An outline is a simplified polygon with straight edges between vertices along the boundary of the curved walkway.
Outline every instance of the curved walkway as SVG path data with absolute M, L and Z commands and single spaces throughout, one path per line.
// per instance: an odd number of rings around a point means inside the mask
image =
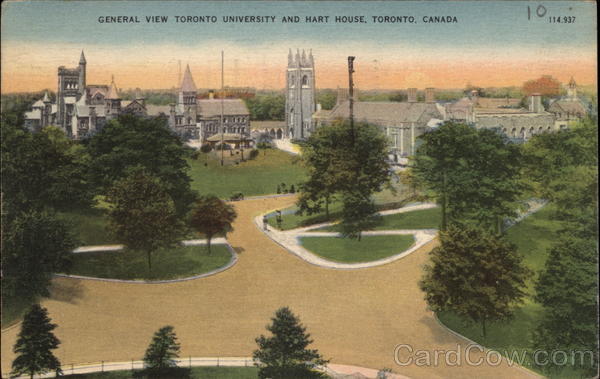
M 384 265 L 405 257 L 421 248 L 435 238 L 437 231 L 436 229 L 396 230 L 380 231 L 368 231 L 361 234 L 365 236 L 396 235 L 413 235 L 415 240 L 414 244 L 408 249 L 393 255 L 374 261 L 355 263 L 342 263 L 329 260 L 311 252 L 302 246 L 300 242 L 300 237 L 335 237 L 340 236 L 340 233 L 330 232 L 319 232 L 313 231 L 324 227 L 334 225 L 332 222 L 317 224 L 305 227 L 282 231 L 269 225 L 265 230 L 262 220 L 264 215 L 258 215 L 254 220 L 257 227 L 276 243 L 280 245 L 293 254 L 305 261 L 314 265 L 326 268 L 335 269 L 343 269 L 348 270 L 369 268 Z M 404 207 L 396 209 L 379 212 L 382 216 L 408 212 L 425 209 L 435 208 L 437 204 L 429 203 L 423 203 Z
M 120 361 L 142 356 L 155 331 L 165 325 L 173 325 L 181 344 L 181 356 L 210 357 L 228 356 L 249 357 L 256 348 L 255 337 L 266 333 L 265 326 L 279 307 L 289 306 L 307 328 L 315 342 L 311 346 L 319 350 L 333 364 L 344 363 L 377 369 L 388 367 L 397 373 L 413 378 L 523 378 L 536 376 L 508 364 L 504 358 L 497 366 L 484 363 L 476 366 L 448 364 L 443 358 L 436 364 L 420 365 L 415 362 L 401 367 L 395 361 L 395 349 L 400 344 L 410 345 L 414 351 L 430 352 L 456 350 L 464 357 L 469 343 L 442 328 L 428 309 L 418 285 L 424 264 L 428 261 L 428 251 L 437 243 L 433 241 L 398 262 L 362 270 L 331 270 L 308 264 L 290 254 L 255 227 L 253 218 L 270 210 L 286 208 L 294 203 L 295 197 L 279 198 L 241 201 L 234 203 L 238 216 L 228 240 L 238 255 L 238 263 L 222 273 L 198 280 L 146 286 L 136 284 L 90 281 L 67 278 L 54 278 L 50 298 L 41 301 L 55 324 L 59 325 L 55 333 L 62 343 L 55 353 L 64 365 L 77 362 Z M 8 372 L 15 353 L 11 352 L 20 328 L 2 331 L 1 346 L 2 373 Z M 471 350 L 471 362 L 485 357 L 485 353 Z

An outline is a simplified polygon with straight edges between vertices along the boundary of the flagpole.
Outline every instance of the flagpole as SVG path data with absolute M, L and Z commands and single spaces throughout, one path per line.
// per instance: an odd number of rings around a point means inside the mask
M 224 123 L 223 125 L 224 117 L 224 52 L 222 49 L 221 56 L 222 59 L 221 64 L 221 113 L 220 117 L 221 129 L 221 166 L 225 165 L 224 164 Z

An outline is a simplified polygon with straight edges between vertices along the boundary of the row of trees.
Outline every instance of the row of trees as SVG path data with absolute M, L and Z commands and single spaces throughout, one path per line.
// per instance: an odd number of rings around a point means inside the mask
M 487 322 L 509 320 L 526 295 L 526 281 L 534 274 L 522 263 L 522 257 L 504 237 L 503 220 L 514 217 L 519 207 L 519 199 L 534 196 L 551 200 L 557 210 L 554 216 L 566 226 L 559 233 L 560 239 L 551 249 L 546 265 L 535 280 L 535 298 L 544 308 L 544 317 L 532 335 L 533 347 L 547 351 L 590 351 L 595 353 L 594 362 L 578 363 L 585 372 L 592 373 L 597 369 L 597 268 L 597 127 L 594 121 L 588 120 L 568 130 L 535 136 L 524 145 L 514 145 L 493 131 L 479 130 L 458 124 L 446 124 L 422 137 L 422 145 L 418 148 L 412 171 L 412 180 L 430 191 L 442 208 L 441 245 L 433 250 L 431 263 L 425 267 L 425 274 L 420 284 L 429 305 L 434 311 L 452 311 L 467 320 L 481 323 L 485 338 Z
M 270 325 L 266 327 L 271 336 L 261 335 L 255 340 L 259 348 L 252 353 L 256 365 L 259 369 L 258 378 L 286 379 L 291 378 L 322 378 L 327 377 L 317 369 L 328 363 L 317 350 L 307 348 L 313 341 L 296 315 L 287 306 L 277 310 Z M 52 371 L 58 376 L 62 374 L 61 363 L 52 351 L 58 348 L 61 343 L 52 331 L 58 326 L 52 323 L 47 310 L 35 303 L 24 318 L 19 335 L 13 349 L 17 356 L 13 362 L 11 376 L 28 375 L 32 378 L 37 375 Z M 189 377 L 188 370 L 176 367 L 181 347 L 173 327 L 168 325 L 159 329 L 152 338 L 143 358 L 145 368 L 141 373 L 144 377 L 157 378 Z
M 191 189 L 186 158 L 190 155 L 179 138 L 170 131 L 164 118 L 144 119 L 127 114 L 111 121 L 100 131 L 85 141 L 72 141 L 58 127 L 47 127 L 38 133 L 32 133 L 21 126 L 18 112 L 2 112 L 2 232 L 3 252 L 2 257 L 3 277 L 2 284 L 3 306 L 13 299 L 33 299 L 39 296 L 47 296 L 51 277 L 54 272 L 68 272 L 71 260 L 70 253 L 79 243 L 70 231 L 72 227 L 60 217 L 60 212 L 71 211 L 88 212 L 99 202 L 106 202 L 109 208 L 110 228 L 116 239 L 132 249 L 146 251 L 151 266 L 151 252 L 159 248 L 171 246 L 188 233 L 188 226 L 210 238 L 217 233 L 227 233 L 236 214 L 231 208 L 215 197 L 200 197 Z M 206 205 L 219 206 L 218 210 L 207 211 Z M 227 214 L 225 219 L 214 219 Z

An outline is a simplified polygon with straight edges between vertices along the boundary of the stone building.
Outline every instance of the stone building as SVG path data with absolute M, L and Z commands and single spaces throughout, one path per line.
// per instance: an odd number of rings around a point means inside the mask
M 390 144 L 390 158 L 395 161 L 402 157 L 414 154 L 416 147 L 416 138 L 429 129 L 444 121 L 444 108 L 435 102 L 435 91 L 432 87 L 425 90 L 425 102 L 417 102 L 417 88 L 409 88 L 408 93 L 408 102 L 372 102 L 354 101 L 354 119 L 358 122 L 365 122 L 379 126 L 389 138 Z M 344 89 L 339 89 L 337 104 L 330 110 L 318 110 L 312 118 L 316 128 L 327 125 L 338 119 L 349 119 L 349 102 L 348 91 Z
M 286 76 L 286 107 L 285 105 L 286 128 L 285 133 L 287 138 L 294 139 L 304 139 L 308 138 L 313 130 L 312 117 L 316 110 L 315 77 L 314 59 L 311 51 L 309 51 L 308 57 L 303 49 L 301 55 L 298 50 L 294 57 L 290 48 L 288 56 L 288 62 Z

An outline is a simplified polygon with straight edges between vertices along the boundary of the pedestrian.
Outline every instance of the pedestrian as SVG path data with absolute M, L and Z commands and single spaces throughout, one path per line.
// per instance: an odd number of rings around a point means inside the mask
M 268 231 L 268 220 L 266 215 L 264 216 L 263 217 L 263 227 L 265 231 Z

